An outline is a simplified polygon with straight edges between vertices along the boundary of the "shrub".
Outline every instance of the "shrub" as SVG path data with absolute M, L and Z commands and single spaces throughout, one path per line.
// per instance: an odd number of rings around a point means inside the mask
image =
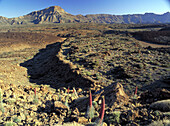
M 117 123 L 121 122 L 120 121 L 120 116 L 121 112 L 119 111 L 114 111 L 112 115 L 113 115 L 113 116 L 112 120 Z

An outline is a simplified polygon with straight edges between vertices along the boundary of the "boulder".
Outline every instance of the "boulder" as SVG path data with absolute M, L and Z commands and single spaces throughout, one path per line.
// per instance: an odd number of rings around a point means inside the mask
M 129 97 L 124 91 L 122 84 L 118 83 L 113 83 L 115 84 L 112 84 L 106 87 L 100 91 L 95 92 L 97 93 L 92 94 L 94 101 L 95 101 L 99 103 L 100 99 L 100 97 L 104 95 L 105 96 L 106 104 L 111 107 L 111 106 L 113 107 L 118 105 L 122 105 L 126 104 L 129 100 Z M 86 111 L 88 104 L 89 101 L 88 97 L 81 97 L 79 98 L 74 100 L 74 101 L 71 107 L 76 107 L 80 110 L 78 111 Z
M 170 111 L 170 99 L 166 100 L 163 100 L 155 102 L 150 105 L 150 108 L 157 110 L 164 111 L 162 112 L 166 112 Z
M 104 92 L 103 94 L 105 95 L 106 99 L 106 104 L 108 104 L 108 106 L 112 107 L 117 105 L 121 105 L 119 104 L 123 105 L 126 104 L 129 100 L 129 96 L 124 92 L 123 85 L 119 83 L 115 83 L 108 86 L 109 87 L 104 88 Z
M 79 98 L 74 100 L 71 106 L 71 107 L 75 107 L 78 108 L 79 111 L 86 111 L 88 104 L 89 100 L 88 102 L 88 97 L 79 97 Z
M 170 91 L 169 91 L 165 89 L 162 89 L 158 88 L 160 89 L 148 90 L 146 91 L 141 94 L 141 98 L 139 100 L 144 103 L 152 103 L 156 101 L 169 99 L 170 97 Z
M 70 123 L 64 123 L 63 126 L 84 126 L 84 125 L 74 122 Z M 60 125 L 59 124 L 59 126 L 60 126 Z
M 54 107 L 60 109 L 66 109 L 67 111 L 68 107 L 63 104 L 63 103 L 59 101 L 55 101 L 54 103 Z

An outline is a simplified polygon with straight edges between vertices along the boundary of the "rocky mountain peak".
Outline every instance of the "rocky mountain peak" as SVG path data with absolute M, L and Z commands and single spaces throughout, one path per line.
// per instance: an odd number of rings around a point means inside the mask
M 66 13 L 64 9 L 63 9 L 59 6 L 52 6 L 48 8 L 45 9 L 53 12 L 55 12 Z
M 40 10 L 41 12 L 49 14 L 52 13 L 58 13 L 62 14 L 63 13 L 68 13 L 64 11 L 66 10 L 63 9 L 59 6 L 52 6 L 47 8 L 46 8 L 42 10 Z
M 170 12 L 167 12 L 162 15 L 170 15 Z
M 39 14 L 37 15 L 44 14 L 42 15 L 47 14 L 55 14 L 56 13 L 61 14 L 65 14 L 68 12 L 64 12 L 66 11 L 59 6 L 52 6 L 41 10 L 32 12 L 29 14 L 27 15 L 35 15 Z
M 8 18 L 1 16 L 0 15 L 0 19 L 8 19 Z

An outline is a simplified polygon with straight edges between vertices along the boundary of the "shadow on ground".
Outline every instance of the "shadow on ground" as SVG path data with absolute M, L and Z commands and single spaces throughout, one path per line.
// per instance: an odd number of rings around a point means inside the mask
M 89 87 L 92 83 L 91 81 L 85 78 L 84 78 L 80 75 L 79 75 L 71 69 L 69 64 L 67 64 L 62 61 L 56 56 L 60 50 L 62 42 L 56 42 L 56 43 L 48 45 L 47 45 L 45 49 L 41 49 L 33 58 L 25 62 L 20 64 L 22 66 L 27 68 L 28 75 L 30 76 L 29 78 L 31 83 L 52 85 L 50 86 L 53 88 L 57 88 L 70 86 L 71 87 L 78 87 L 82 88 Z

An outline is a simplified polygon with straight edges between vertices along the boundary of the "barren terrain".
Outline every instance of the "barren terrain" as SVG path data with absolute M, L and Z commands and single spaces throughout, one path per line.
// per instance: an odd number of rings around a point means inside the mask
M 8 32 L 10 33 L 0 33 L 0 61 L 1 59 L 0 65 L 1 77 L 0 75 L 1 83 L 10 84 L 10 83 L 15 84 L 29 84 L 29 79 L 27 73 L 27 69 L 23 67 L 20 66 L 20 62 L 21 63 L 31 58 L 37 53 L 39 49 L 47 47 L 46 46 L 46 45 L 58 42 L 62 42 L 64 39 L 50 35 L 33 33 L 20 33 L 16 32 L 12 33 Z
M 162 113 L 162 109 L 156 109 L 149 106 L 158 100 L 169 99 L 170 95 L 169 75 L 170 67 L 170 44 L 162 45 L 160 43 L 144 41 L 134 36 L 134 32 L 144 31 L 159 30 L 162 28 L 145 28 L 134 29 L 133 25 L 95 24 L 55 24 L 42 25 L 29 25 L 0 27 L 0 82 L 2 97 L 2 103 L 7 114 L 0 113 L 1 118 L 0 123 L 5 124 L 12 122 L 16 125 L 60 125 L 69 122 L 73 122 L 85 125 L 89 124 L 89 120 L 85 116 L 88 100 L 89 89 L 90 87 L 93 95 L 93 100 L 97 102 L 95 117 L 92 122 L 98 117 L 101 103 L 101 96 L 105 95 L 106 103 L 106 108 L 104 121 L 104 125 L 148 125 L 153 122 L 159 120 L 167 119 L 168 117 L 165 112 L 169 111 L 169 108 Z M 39 103 L 34 105 L 33 101 L 34 89 L 35 87 L 39 96 Z M 74 86 L 77 91 L 79 98 L 72 96 Z M 136 86 L 138 88 L 137 97 L 133 98 Z M 69 97 L 68 103 L 69 107 L 64 104 Z M 119 111 L 118 118 L 114 113 Z M 69 86 L 71 90 L 66 90 Z M 20 120 L 17 123 L 16 118 Z M 13 100 L 12 103 L 8 101 Z

